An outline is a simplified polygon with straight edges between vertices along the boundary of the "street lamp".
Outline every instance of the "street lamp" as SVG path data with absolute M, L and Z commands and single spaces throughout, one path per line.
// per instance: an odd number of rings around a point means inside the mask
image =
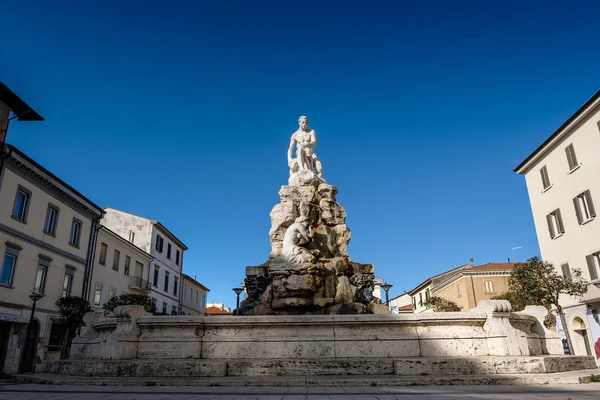
M 29 323 L 27 327 L 25 343 L 23 350 L 23 354 L 21 358 L 21 370 L 24 368 L 25 359 L 28 355 L 30 343 L 31 332 L 33 324 L 37 301 L 38 301 L 45 296 L 43 294 L 35 293 L 28 295 L 33 302 Z M 32 371 L 21 371 L 22 372 L 34 372 L 35 366 L 32 362 Z
M 233 288 L 232 290 L 236 293 L 237 297 L 236 309 L 236 313 L 239 313 L 240 298 L 240 294 L 242 293 L 244 289 L 242 288 Z
M 386 294 L 386 304 L 388 305 L 388 309 L 390 308 L 389 301 L 389 290 L 394 286 L 390 284 L 388 284 L 384 282 L 385 283 L 381 285 L 381 288 L 383 288 Z

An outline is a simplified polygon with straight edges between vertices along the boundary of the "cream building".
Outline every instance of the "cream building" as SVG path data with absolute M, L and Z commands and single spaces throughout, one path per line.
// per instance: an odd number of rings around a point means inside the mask
M 151 265 L 152 256 L 130 242 L 104 226 L 100 226 L 95 247 L 91 284 L 88 299 L 92 307 L 99 310 L 109 299 L 122 294 L 148 294 L 150 290 L 150 284 L 147 280 Z
M 1 341 L 0 358 L 3 373 L 15 373 L 20 366 L 25 371 L 32 371 L 36 362 L 55 357 L 61 350 L 64 329 L 57 321 L 56 300 L 63 296 L 85 296 L 86 283 L 89 279 L 93 234 L 103 213 L 102 209 L 13 146 L 3 145 L 0 157 L 0 254 L 3 258 L 0 273 L 0 337 Z M 31 315 L 32 301 L 29 296 L 33 293 L 44 295 L 36 304 L 29 344 L 25 344 L 28 323 Z
M 411 313 L 414 311 L 412 305 L 412 296 L 408 293 L 404 293 L 391 299 L 390 300 L 390 311 L 392 314 L 407 313 Z
M 425 302 L 431 297 L 433 292 L 438 288 L 440 283 L 444 282 L 448 277 L 455 274 L 463 269 L 469 268 L 474 265 L 467 264 L 442 273 L 427 279 L 410 291 L 408 293 L 411 298 L 414 312 L 417 313 L 432 311 L 425 306 Z
M 600 349 L 600 325 L 598 315 L 600 308 L 600 225 L 594 206 L 600 203 L 600 91 L 598 91 L 520 164 L 516 167 L 515 172 L 524 175 L 528 191 L 541 254 L 544 261 L 551 262 L 559 273 L 570 278 L 572 269 L 579 268 L 589 283 L 587 294 L 580 299 L 565 295 L 559 300 L 565 311 L 568 329 L 573 342 L 573 353 L 577 355 L 594 354 L 600 363 L 600 350 L 593 351 L 595 346 Z
M 196 280 L 196 277 L 192 278 L 186 274 L 182 274 L 183 280 L 183 286 L 181 294 L 181 314 L 184 315 L 195 315 L 193 316 L 205 315 L 205 312 L 207 304 L 207 294 L 210 290 Z
M 514 263 L 490 263 L 479 266 L 466 268 L 461 269 L 450 275 L 445 275 L 445 280 L 439 281 L 436 286 L 432 291 L 433 295 L 452 301 L 466 311 L 476 307 L 479 301 L 484 300 L 489 300 L 493 297 L 502 294 L 508 290 L 508 280 L 515 265 Z
M 180 306 L 181 275 L 183 263 L 184 251 L 188 249 L 180 240 L 158 221 L 139 216 L 112 208 L 105 208 L 106 213 L 101 223 L 117 234 L 151 255 L 153 259 L 149 272 L 148 278 L 143 278 L 150 282 L 151 286 L 150 296 L 156 299 L 157 312 L 174 315 L 179 314 Z

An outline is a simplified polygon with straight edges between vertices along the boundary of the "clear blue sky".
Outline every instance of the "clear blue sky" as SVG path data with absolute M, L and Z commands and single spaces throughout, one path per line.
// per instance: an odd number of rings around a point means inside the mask
M 516 254 L 520 260 L 539 254 L 524 178 L 511 170 L 599 88 L 598 2 L 530 1 L 425 1 L 421 2 L 281 1 L 58 1 L 3 2 L 0 18 L 0 33 L 3 37 L 0 78 L 47 119 L 42 123 L 11 123 L 8 140 L 101 206 L 110 206 L 158 219 L 189 246 L 183 270 L 210 288 L 209 300 L 234 305 L 233 288 L 244 278 L 244 266 L 266 262 L 269 252 L 269 211 L 279 201 L 277 191 L 287 180 L 286 150 L 298 116 L 307 114 L 319 140 L 316 150 L 323 163 L 326 180 L 339 188 L 338 201 L 345 206 L 353 236 L 349 250 L 355 261 L 375 264 L 376 274 L 394 285 L 390 295 L 402 294 L 431 275 L 468 262 L 472 256 L 476 263 L 507 261 L 512 247 L 523 246 Z

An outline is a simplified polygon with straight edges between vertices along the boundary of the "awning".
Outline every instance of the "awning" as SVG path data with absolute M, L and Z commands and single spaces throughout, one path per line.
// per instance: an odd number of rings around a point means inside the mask
M 29 323 L 29 319 L 25 317 L 7 314 L 4 314 L 0 313 L 0 322 L 4 322 L 21 324 L 25 324 Z

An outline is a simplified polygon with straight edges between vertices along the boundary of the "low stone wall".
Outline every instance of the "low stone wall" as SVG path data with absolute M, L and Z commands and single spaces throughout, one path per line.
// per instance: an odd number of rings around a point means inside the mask
M 391 315 L 332 315 L 197 317 L 179 316 L 150 316 L 139 306 L 123 306 L 116 309 L 114 318 L 106 318 L 98 313 L 85 315 L 86 326 L 73 342 L 71 358 L 75 360 L 190 359 L 216 360 L 231 359 L 268 360 L 378 358 L 426 357 L 439 356 L 533 356 L 564 353 L 559 335 L 544 328 L 543 321 L 546 311 L 543 307 L 529 307 L 521 313 L 512 313 L 508 301 L 481 301 L 479 307 L 468 312 Z

